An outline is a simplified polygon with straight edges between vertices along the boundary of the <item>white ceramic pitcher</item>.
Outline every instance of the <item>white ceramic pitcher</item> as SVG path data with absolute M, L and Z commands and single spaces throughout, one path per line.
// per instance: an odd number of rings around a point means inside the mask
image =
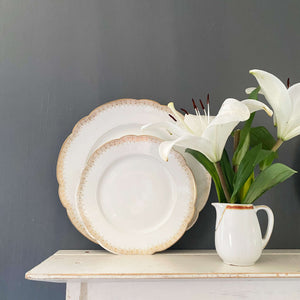
M 238 204 L 216 203 L 212 203 L 216 210 L 217 215 L 216 219 L 215 236 L 215 246 L 218 254 L 226 264 L 245 266 L 253 265 L 259 258 L 262 252 L 269 240 L 273 229 L 274 221 L 273 213 L 269 207 L 263 205 L 255 206 L 251 204 Z M 261 231 L 256 212 L 260 210 L 265 210 L 268 216 L 268 224 L 265 236 L 262 238 Z

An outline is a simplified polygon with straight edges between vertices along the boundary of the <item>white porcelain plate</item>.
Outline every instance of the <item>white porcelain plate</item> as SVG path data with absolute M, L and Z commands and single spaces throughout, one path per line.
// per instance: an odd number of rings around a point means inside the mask
M 194 207 L 196 196 L 196 190 L 193 176 L 182 155 L 173 150 L 167 163 L 161 159 L 158 152 L 158 147 L 161 140 L 148 136 L 126 136 L 119 139 L 108 142 L 97 150 L 90 158 L 83 172 L 78 192 L 78 205 L 80 214 L 87 229 L 102 247 L 114 253 L 123 254 L 149 254 L 166 249 L 175 243 L 183 234 L 194 213 Z
M 84 235 L 92 241 L 96 242 L 85 227 L 81 219 L 76 203 L 77 191 L 82 171 L 87 161 L 93 152 L 99 147 L 107 142 L 121 137 L 127 135 L 141 135 L 146 133 L 141 131 L 141 126 L 150 123 L 169 121 L 170 119 L 168 115 L 170 112 L 168 107 L 151 100 L 119 99 L 100 106 L 94 110 L 86 117 L 80 120 L 75 126 L 72 132 L 66 140 L 63 145 L 60 152 L 57 165 L 57 177 L 59 185 L 59 192 L 60 200 L 67 210 L 68 216 L 75 227 Z M 208 198 L 210 188 L 211 180 L 209 175 L 200 163 L 199 163 L 188 154 L 184 153 L 184 149 L 177 149 L 182 153 L 194 175 L 197 189 L 197 198 L 195 206 L 195 213 L 188 227 L 189 228 L 194 224 L 197 219 L 199 213 L 204 206 Z M 148 131 L 146 134 L 151 135 Z

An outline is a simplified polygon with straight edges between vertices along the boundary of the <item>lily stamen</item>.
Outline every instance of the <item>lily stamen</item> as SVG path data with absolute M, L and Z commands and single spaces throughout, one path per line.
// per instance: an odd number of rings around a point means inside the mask
M 180 109 L 187 115 L 189 115 L 188 111 L 186 109 L 182 108 Z
M 169 116 L 170 117 L 176 122 L 177 122 L 176 118 L 172 115 L 170 113 Z
M 196 115 L 198 115 L 199 116 L 200 114 L 199 110 L 193 98 L 192 97 L 192 101 L 194 109 L 196 113 Z
M 288 78 L 287 81 L 287 88 L 291 87 L 290 86 L 290 78 Z
M 204 113 L 206 117 L 206 112 L 205 108 L 201 99 L 199 99 L 200 104 L 202 109 L 204 112 Z
M 209 92 L 207 95 L 207 112 L 208 110 L 207 114 L 208 118 L 208 124 L 209 122 L 210 114 L 210 110 L 209 103 L 210 105 Z

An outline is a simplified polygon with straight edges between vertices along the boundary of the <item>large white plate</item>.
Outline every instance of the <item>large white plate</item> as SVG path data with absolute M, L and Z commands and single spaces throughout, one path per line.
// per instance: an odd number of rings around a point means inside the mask
M 166 121 L 170 120 L 168 115 L 170 111 L 168 107 L 151 100 L 120 99 L 105 104 L 95 109 L 86 117 L 80 120 L 75 126 L 72 132 L 63 144 L 58 158 L 57 169 L 57 177 L 59 185 L 59 196 L 62 203 L 65 207 L 69 217 L 74 226 L 84 235 L 91 240 L 96 242 L 85 227 L 79 214 L 76 202 L 77 189 L 79 184 L 82 171 L 91 154 L 99 147 L 108 141 L 119 138 L 125 135 L 141 135 L 146 133 L 141 131 L 141 126 L 149 123 Z M 197 198 L 195 206 L 195 213 L 188 227 L 189 228 L 194 224 L 198 217 L 198 215 L 206 203 L 210 190 L 211 178 L 202 165 L 195 160 L 187 153 L 182 153 L 194 175 L 197 189 Z M 177 150 L 181 152 L 185 152 L 182 148 Z
M 149 254 L 166 249 L 175 243 L 183 234 L 194 213 L 194 208 L 196 193 L 194 178 L 182 155 L 173 149 L 167 163 L 160 158 L 158 150 L 161 140 L 151 136 L 126 136 L 119 139 L 110 141 L 101 147 L 90 157 L 82 174 L 78 194 L 78 205 L 80 214 L 87 229 L 102 247 L 116 254 Z

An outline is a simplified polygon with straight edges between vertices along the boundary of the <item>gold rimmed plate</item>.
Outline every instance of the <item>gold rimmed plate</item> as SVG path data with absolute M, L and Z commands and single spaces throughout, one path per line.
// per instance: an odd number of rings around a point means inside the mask
M 57 177 L 59 185 L 59 196 L 62 203 L 65 207 L 70 220 L 77 229 L 84 235 L 92 241 L 97 242 L 87 229 L 84 224 L 79 213 L 77 205 L 77 192 L 82 172 L 85 167 L 86 163 L 95 150 L 111 140 L 120 138 L 126 135 L 143 135 L 146 133 L 141 130 L 141 126 L 150 123 L 169 121 L 169 108 L 154 101 L 143 99 L 138 100 L 134 99 L 119 99 L 100 106 L 94 110 L 86 117 L 80 120 L 75 126 L 73 130 L 64 143 L 59 154 L 57 166 Z M 211 179 L 209 175 L 201 165 L 182 149 L 176 149 L 183 155 L 194 175 L 195 180 L 198 193 L 195 206 L 195 212 L 187 228 L 190 228 L 196 221 L 199 213 L 207 201 L 210 189 Z M 146 132 L 150 135 L 156 135 L 150 132 Z
M 196 191 L 194 178 L 182 155 L 174 150 L 170 154 L 168 162 L 163 161 L 159 155 L 158 147 L 161 142 L 158 138 L 147 136 L 125 136 L 120 139 L 110 141 L 94 152 L 88 161 L 82 174 L 78 194 L 78 205 L 79 211 L 86 228 L 100 245 L 111 252 L 118 254 L 149 254 L 169 248 L 181 237 L 194 214 Z

